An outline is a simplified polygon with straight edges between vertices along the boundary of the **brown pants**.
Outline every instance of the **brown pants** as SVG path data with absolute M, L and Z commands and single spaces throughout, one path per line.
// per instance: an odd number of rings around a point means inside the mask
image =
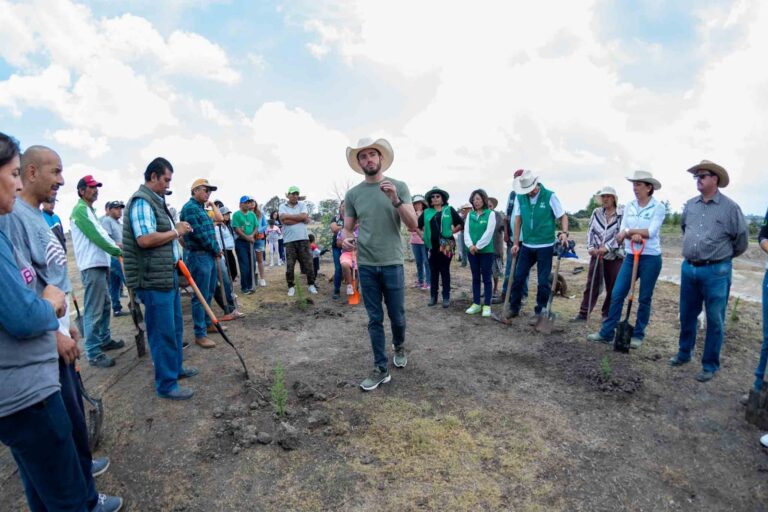
M 289 288 L 294 287 L 295 284 L 294 271 L 295 264 L 298 260 L 302 274 L 306 274 L 308 287 L 315 283 L 315 277 L 313 263 L 308 240 L 297 240 L 299 241 L 288 242 L 284 244 L 286 256 L 286 280 Z
M 598 257 L 592 256 L 590 262 L 586 285 L 579 313 L 580 316 L 586 318 L 591 303 L 592 310 L 596 305 L 601 291 L 602 285 L 604 283 L 606 294 L 601 310 L 603 318 L 607 317 L 610 309 L 611 296 L 612 290 L 622 264 L 624 260 L 620 258 L 612 260 L 602 260 L 598 267 Z M 589 292 L 595 270 L 597 274 L 594 278 L 594 288 L 592 291 L 592 297 L 590 302 Z M 603 282 L 601 284 L 601 274 Z

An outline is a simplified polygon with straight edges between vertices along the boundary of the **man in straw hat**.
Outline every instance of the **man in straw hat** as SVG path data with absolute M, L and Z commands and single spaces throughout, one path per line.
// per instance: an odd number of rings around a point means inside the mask
M 557 196 L 541 184 L 538 177 L 531 170 L 526 170 L 514 181 L 514 188 L 517 195 L 513 213 L 514 223 L 514 234 L 512 254 L 518 254 L 518 262 L 514 277 L 510 300 L 510 314 L 512 318 L 519 315 L 523 292 L 523 286 L 533 265 L 537 264 L 538 276 L 537 301 L 535 308 L 535 317 L 530 321 L 533 326 L 538 320 L 538 316 L 547 304 L 550 292 L 549 278 L 551 272 L 554 243 L 558 242 L 566 246 L 568 242 L 568 218 Z M 555 229 L 557 220 L 561 222 L 562 231 L 556 235 Z M 521 243 L 521 232 L 525 241 Z
M 302 274 L 306 274 L 308 289 L 311 294 L 317 294 L 318 292 L 315 286 L 315 274 L 309 242 L 309 237 L 306 225 L 309 223 L 309 217 L 308 210 L 298 187 L 292 185 L 286 194 L 287 202 L 279 206 L 279 218 L 283 225 L 283 234 L 286 256 L 286 279 L 288 287 L 288 296 L 293 296 L 295 292 L 295 284 L 294 269 L 298 260 Z
M 346 147 L 347 164 L 356 172 L 365 176 L 364 181 L 349 190 L 345 197 L 345 215 L 343 235 L 343 248 L 348 251 L 357 250 L 361 289 L 369 320 L 368 327 L 374 358 L 374 368 L 369 377 L 362 381 L 361 388 L 366 391 L 376 389 L 379 385 L 390 381 L 384 329 L 382 299 L 386 304 L 391 326 L 394 349 L 393 364 L 399 368 L 404 368 L 408 362 L 405 350 L 404 258 L 400 229 L 401 221 L 411 232 L 417 228 L 417 218 L 406 183 L 390 178 L 384 179 L 384 174 L 392 164 L 394 152 L 386 139 L 361 139 L 355 147 Z M 357 243 L 353 233 L 356 223 L 360 224 Z
M 696 341 L 697 327 L 697 317 L 701 313 L 703 304 L 707 318 L 705 343 L 702 358 L 702 370 L 696 377 L 697 381 L 704 382 L 711 380 L 720 367 L 719 355 L 723 340 L 725 316 L 732 276 L 732 259 L 744 253 L 748 244 L 748 231 L 746 222 L 739 205 L 719 191 L 729 185 L 729 175 L 722 166 L 706 160 L 687 170 L 693 175 L 699 194 L 685 204 L 681 220 L 683 235 L 680 299 L 680 323 L 679 352 L 668 361 L 671 366 L 680 366 L 690 361 Z

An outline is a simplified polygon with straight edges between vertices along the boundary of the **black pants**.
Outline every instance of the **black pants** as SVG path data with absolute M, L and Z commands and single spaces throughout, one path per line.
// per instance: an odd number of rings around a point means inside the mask
M 431 277 L 431 282 L 430 284 L 432 297 L 436 298 L 438 294 L 439 281 L 442 277 L 442 298 L 446 300 L 450 299 L 451 280 L 450 271 L 450 266 L 452 257 L 447 257 L 438 249 L 429 251 L 429 261 Z

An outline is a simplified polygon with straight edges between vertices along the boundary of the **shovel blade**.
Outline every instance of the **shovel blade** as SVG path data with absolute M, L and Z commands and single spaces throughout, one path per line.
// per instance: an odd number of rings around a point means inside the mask
M 634 327 L 626 320 L 619 323 L 614 341 L 614 351 L 625 353 L 629 353 L 631 338 Z
M 353 281 L 352 285 L 354 290 L 354 294 L 350 296 L 348 296 L 348 304 L 353 305 L 358 305 L 360 301 L 360 296 L 359 289 L 358 289 L 356 281 Z
M 555 326 L 556 314 L 549 312 L 542 312 L 535 327 L 538 332 L 545 334 L 551 334 Z

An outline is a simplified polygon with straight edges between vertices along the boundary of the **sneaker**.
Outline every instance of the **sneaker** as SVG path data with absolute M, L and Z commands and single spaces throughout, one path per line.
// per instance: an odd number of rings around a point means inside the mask
M 264 287 L 268 286 L 267 285 L 266 281 L 263 279 L 259 279 L 259 286 Z
M 256 292 L 252 289 L 247 289 L 249 290 L 244 290 L 242 293 L 245 295 L 250 295 L 255 293 Z
M 115 311 L 113 314 L 114 318 L 128 316 L 130 315 L 130 313 L 125 311 L 119 310 L 121 311 Z
M 599 332 L 596 333 L 588 334 L 587 339 L 588 341 L 604 343 L 611 343 L 611 341 L 601 336 Z
M 744 393 L 746 394 L 741 395 L 739 399 L 739 403 L 743 406 L 747 406 L 749 402 L 749 393 Z
M 430 288 L 431 288 L 429 284 L 426 283 L 421 286 L 421 290 L 430 290 Z
M 102 494 L 99 494 L 97 503 L 95 507 L 90 512 L 119 512 L 123 507 L 123 499 L 119 497 L 115 496 L 110 496 Z
M 197 338 L 195 339 L 195 343 L 202 348 L 208 349 L 213 348 L 217 345 L 215 342 L 206 337 L 201 337 L 203 338 Z
M 188 367 L 184 368 L 183 366 L 181 373 L 180 371 L 178 378 L 180 379 L 193 377 L 199 374 L 199 370 L 195 367 Z
M 352 285 L 350 283 L 346 288 L 346 294 L 349 296 L 354 295 L 354 289 Z
M 668 365 L 672 367 L 677 367 L 681 366 L 690 362 L 690 359 L 686 360 L 681 359 L 678 355 L 675 355 L 668 360 Z
M 586 316 L 580 315 L 582 314 L 577 314 L 577 315 L 569 320 L 569 322 L 574 323 L 586 322 L 587 319 Z
M 481 316 L 485 318 L 491 317 L 491 310 L 490 306 L 485 306 L 485 304 L 482 308 L 482 312 Z
M 398 368 L 404 368 L 407 364 L 407 356 L 403 345 L 394 348 L 394 352 L 393 361 L 394 366 Z
M 110 464 L 109 457 L 101 457 L 92 459 L 92 476 L 97 477 L 103 475 L 107 470 Z
M 287 294 L 289 297 L 293 297 L 294 296 L 296 292 L 295 287 L 290 287 L 288 290 Z
M 101 368 L 106 368 L 111 367 L 115 365 L 115 360 L 103 353 L 101 353 L 93 359 L 89 359 L 89 365 Z
M 232 321 L 238 318 L 234 313 L 225 314 L 217 319 L 222 322 L 227 321 Z
M 318 294 L 318 291 L 314 284 L 308 287 L 310 294 Z
M 437 303 L 437 298 L 433 296 L 432 298 L 431 296 L 429 303 L 428 301 L 428 306 L 435 306 Z
M 236 309 L 232 311 L 231 315 L 232 315 L 237 319 L 242 318 L 246 316 L 245 314 Z
M 183 341 L 182 342 L 182 350 L 188 348 L 190 346 L 190 342 L 185 340 Z
M 639 349 L 642 345 L 644 340 L 640 338 L 635 337 L 631 337 L 630 342 L 630 348 L 633 349 Z
M 703 370 L 697 374 L 696 379 L 699 382 L 705 382 L 709 381 L 713 379 L 715 375 L 715 373 L 710 371 Z
M 422 285 L 422 283 L 420 283 L 417 281 L 419 280 L 415 281 L 414 282 L 412 285 L 413 288 L 420 288 Z
M 375 389 L 381 384 L 390 382 L 391 378 L 388 370 L 384 369 L 375 368 L 365 380 L 361 382 L 360 387 L 365 391 L 370 391 Z
M 193 397 L 195 391 L 190 388 L 182 387 L 178 387 L 171 392 L 163 394 L 158 393 L 158 397 L 171 400 L 187 400 Z
M 125 342 L 122 340 L 110 340 L 110 341 L 106 343 L 101 345 L 101 349 L 104 351 L 114 350 L 123 348 L 125 346 Z
M 482 308 L 479 304 L 474 304 L 474 303 L 464 312 L 469 315 L 474 315 L 481 312 Z
M 442 302 L 442 307 L 445 308 L 449 308 L 450 306 L 450 299 L 443 299 Z

